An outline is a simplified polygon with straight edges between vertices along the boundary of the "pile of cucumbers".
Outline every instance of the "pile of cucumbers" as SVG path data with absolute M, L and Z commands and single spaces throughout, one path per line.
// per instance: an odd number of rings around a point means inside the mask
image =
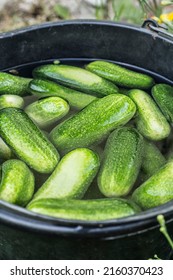
M 173 119 L 173 87 L 167 84 L 156 84 L 153 78 L 148 75 L 136 72 L 108 61 L 93 61 L 83 68 L 61 64 L 48 64 L 34 68 L 32 78 L 25 78 L 0 71 L 0 154 L 1 166 L 0 199 L 26 208 L 30 211 L 63 219 L 91 221 L 100 221 L 125 217 L 163 204 L 173 199 L 173 137 L 171 131 Z

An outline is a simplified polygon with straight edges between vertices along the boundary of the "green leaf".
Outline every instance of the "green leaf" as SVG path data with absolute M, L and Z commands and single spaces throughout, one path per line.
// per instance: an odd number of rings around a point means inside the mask
M 142 23 L 144 19 L 144 15 L 143 11 L 140 7 L 138 3 L 138 2 L 131 0 L 111 0 L 112 8 L 114 14 L 113 19 L 113 20 L 118 21 L 124 21 L 130 23 L 138 24 L 142 24 Z
M 57 16 L 62 19 L 66 19 L 70 18 L 70 12 L 68 8 L 68 7 L 58 4 L 57 3 L 54 7 L 54 10 Z

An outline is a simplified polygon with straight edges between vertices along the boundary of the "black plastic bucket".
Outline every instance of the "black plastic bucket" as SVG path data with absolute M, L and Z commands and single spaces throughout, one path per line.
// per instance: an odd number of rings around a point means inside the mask
M 152 258 L 156 253 L 160 258 L 169 259 L 171 250 L 165 239 L 159 231 L 159 226 L 156 219 L 158 214 L 164 214 L 168 227 L 169 232 L 173 235 L 173 201 L 164 205 L 142 213 L 138 215 L 116 220 L 106 221 L 102 223 L 94 222 L 88 222 L 70 221 L 42 216 L 32 213 L 22 208 L 0 201 L 0 259 L 120 259 L 145 259 Z M 18 67 L 19 73 L 27 76 L 34 66 L 45 61 L 57 59 L 69 60 L 82 62 L 95 59 L 102 59 L 114 61 L 136 69 L 143 72 L 147 72 L 154 76 L 158 81 L 164 81 L 173 85 L 173 43 L 171 38 L 163 36 L 151 31 L 142 28 L 109 22 L 91 21 L 68 21 L 56 23 L 50 23 L 2 34 L 0 36 L 0 70 L 6 70 Z

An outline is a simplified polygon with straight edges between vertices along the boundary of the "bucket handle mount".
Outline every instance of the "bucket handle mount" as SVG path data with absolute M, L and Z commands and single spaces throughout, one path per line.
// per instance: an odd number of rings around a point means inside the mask
M 144 28 L 148 29 L 158 34 L 168 38 L 169 39 L 173 40 L 173 34 L 172 34 L 167 31 L 168 29 L 166 25 L 162 25 L 160 24 L 156 21 L 152 19 L 146 19 L 143 23 L 141 27 Z

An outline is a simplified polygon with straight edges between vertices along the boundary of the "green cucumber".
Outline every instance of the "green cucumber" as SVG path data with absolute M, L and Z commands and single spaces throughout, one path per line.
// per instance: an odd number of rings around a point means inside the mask
M 70 107 L 77 110 L 81 110 L 93 101 L 97 99 L 97 97 L 78 91 L 63 86 L 56 83 L 52 81 L 48 81 L 39 79 L 33 79 L 29 84 L 29 89 L 30 93 L 40 98 L 44 97 L 55 96 L 60 97 L 64 99 L 69 102 Z
M 157 146 L 153 143 L 146 140 L 144 142 L 144 150 L 142 164 L 141 168 L 144 174 L 142 175 L 146 178 L 144 179 L 147 179 L 153 175 L 155 173 L 166 163 L 166 159 L 165 158 L 160 151 Z
M 132 100 L 128 97 L 124 95 L 120 94 L 110 95 L 94 101 L 81 111 L 76 114 L 71 118 L 65 121 L 61 124 L 57 126 L 52 130 L 50 134 L 50 138 L 57 148 L 61 151 L 68 151 L 78 147 L 88 147 L 93 144 L 104 139 L 109 133 L 109 132 L 122 125 L 128 122 L 132 118 L 135 113 L 136 109 L 135 105 Z
M 101 97 L 105 95 L 114 94 L 118 92 L 118 90 L 117 86 L 110 82 L 84 69 L 78 67 L 66 65 L 44 65 L 38 67 L 34 69 L 33 74 L 34 78 L 49 79 L 57 82 L 68 87 L 70 87 L 76 90 L 99 96 Z
M 24 104 L 24 99 L 22 97 L 15 95 L 1 95 L 0 98 L 0 109 L 11 107 L 18 108 L 23 108 Z
M 53 171 L 58 162 L 59 158 L 59 154 L 55 148 L 52 144 L 39 129 L 32 121 L 23 110 L 15 108 L 6 108 L 1 110 L 0 111 L 0 135 L 2 138 L 12 150 L 20 159 L 24 161 L 32 168 L 39 172 L 44 173 L 49 173 Z
M 12 151 L 11 150 L 8 146 L 3 140 L 0 136 L 0 159 L 10 159 L 13 155 Z
M 124 196 L 128 194 L 132 188 L 138 176 L 142 161 L 143 151 L 143 138 L 136 129 L 128 127 L 124 127 L 118 129 L 111 133 L 106 143 L 103 160 L 98 176 L 98 185 L 101 192 L 107 197 L 115 197 Z
M 80 148 L 72 151 L 64 156 L 48 179 L 36 193 L 33 199 L 34 200 L 45 198 L 82 198 L 96 175 L 99 167 L 99 159 L 97 155 L 89 149 L 84 148 Z
M 173 122 L 173 87 L 169 85 L 165 84 L 156 84 L 152 89 L 152 95 L 155 101 L 164 115 L 165 115 L 166 119 L 171 123 Z
M 133 199 L 141 208 L 146 209 L 152 208 L 163 204 L 173 199 L 173 161 L 170 161 L 163 166 L 152 176 L 145 182 L 135 190 L 132 196 Z
M 157 106 L 156 104 L 150 96 L 145 92 L 141 90 L 135 89 L 129 91 L 128 96 L 133 100 L 137 107 L 137 109 L 136 124 L 138 129 L 142 135 L 151 140 L 158 141 L 163 139 L 167 137 L 170 133 L 170 126 L 165 117 Z
M 74 220 L 95 221 L 99 221 L 111 219 L 115 219 L 133 215 L 139 212 L 139 208 L 135 204 L 124 199 L 105 198 L 101 199 L 84 200 L 56 199 L 42 199 L 35 201 L 31 202 L 27 207 L 28 210 L 41 214 L 59 218 Z
M 21 96 L 28 95 L 28 85 L 31 80 L 32 79 L 16 76 L 15 76 L 11 74 L 3 72 L 0 72 L 0 95 L 3 94 L 17 95 Z
M 116 85 L 129 88 L 133 88 L 146 89 L 150 88 L 153 86 L 154 82 L 153 78 L 148 75 L 139 73 L 113 63 L 104 61 L 96 61 L 89 63 L 86 67 L 86 69 L 110 81 L 115 83 Z
M 54 123 L 65 116 L 69 111 L 69 106 L 67 102 L 61 98 L 57 97 L 47 97 L 49 98 L 44 98 L 36 101 L 32 103 L 25 108 L 25 111 L 28 115 L 39 127 L 44 128 Z
M 34 191 L 34 184 L 35 180 L 33 174 L 25 163 L 17 159 L 11 159 L 13 160 L 8 160 L 2 164 L 1 169 L 1 173 L 0 194 L 0 199 L 6 201 L 10 203 L 16 204 L 20 206 L 24 206 L 29 203 L 33 195 Z

